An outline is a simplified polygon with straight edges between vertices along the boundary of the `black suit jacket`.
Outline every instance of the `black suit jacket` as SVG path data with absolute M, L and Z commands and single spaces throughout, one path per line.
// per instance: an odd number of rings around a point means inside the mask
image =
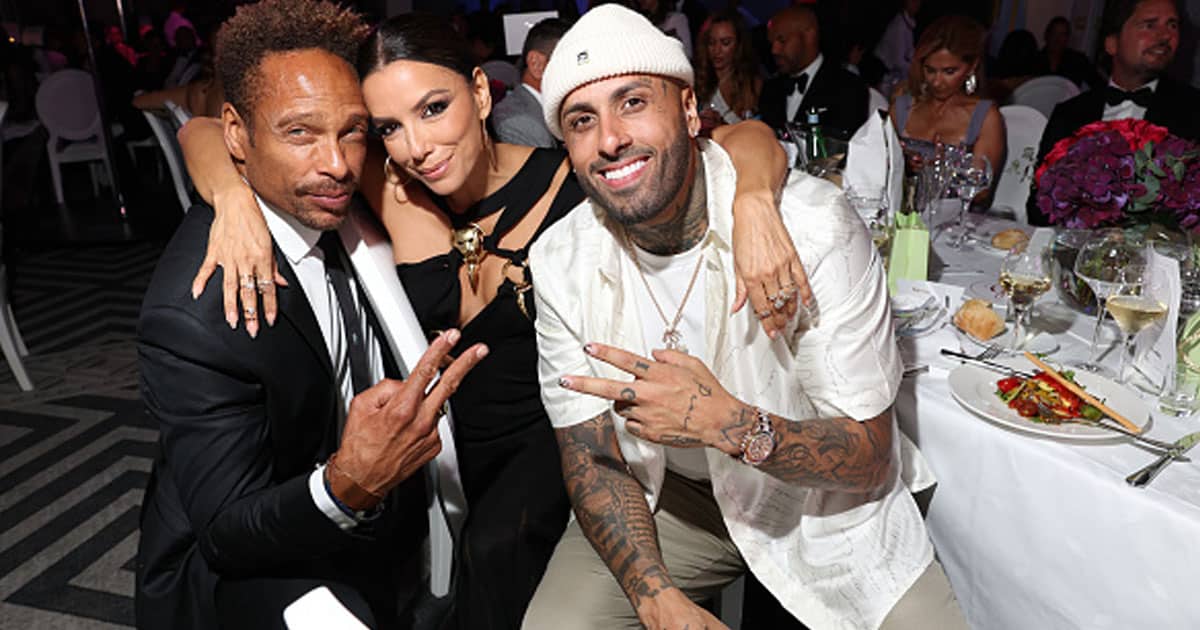
M 1200 100 L 1200 92 L 1188 85 L 1178 83 L 1164 76 L 1160 79 L 1152 101 L 1146 112 L 1145 120 L 1168 128 L 1173 134 L 1195 142 L 1200 141 L 1200 117 L 1194 112 Z M 1039 165 L 1057 142 L 1071 135 L 1082 126 L 1102 119 L 1105 105 L 1103 88 L 1082 93 L 1073 98 L 1058 104 L 1052 112 L 1040 142 L 1037 161 Z M 1029 220 L 1032 225 L 1048 225 L 1048 219 L 1036 205 L 1036 181 L 1027 206 Z
M 136 575 L 136 612 L 138 628 L 215 628 L 213 593 L 218 580 L 252 577 L 295 577 L 336 580 L 358 589 L 380 617 L 394 616 L 402 561 L 418 554 L 425 521 L 422 479 L 411 479 L 391 494 L 379 519 L 344 532 L 313 504 L 307 481 L 316 464 L 325 461 L 338 445 L 338 402 L 330 359 L 319 326 L 291 266 L 276 247 L 276 264 L 290 285 L 278 289 L 279 315 L 274 326 L 264 326 L 254 340 L 240 326 L 234 331 L 223 320 L 219 270 L 198 300 L 191 297 L 189 285 L 204 256 L 213 211 L 199 204 L 190 210 L 160 260 L 145 297 L 140 317 L 138 346 L 141 392 L 148 412 L 160 428 L 159 448 L 143 503 Z M 395 376 L 395 364 L 388 357 L 388 376 Z
M 849 138 L 866 121 L 869 100 L 867 87 L 859 77 L 826 58 L 822 63 L 815 76 L 811 77 L 800 106 L 791 122 L 803 122 L 805 113 L 810 107 L 825 108 L 821 116 L 822 127 L 826 134 L 834 137 Z M 762 121 L 776 129 L 783 129 L 787 121 L 786 99 L 791 90 L 786 77 L 778 76 L 770 79 L 763 86 L 758 106 Z

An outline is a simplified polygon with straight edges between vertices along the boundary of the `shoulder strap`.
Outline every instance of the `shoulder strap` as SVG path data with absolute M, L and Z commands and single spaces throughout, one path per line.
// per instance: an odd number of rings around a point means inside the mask
M 987 115 L 992 105 L 992 100 L 981 99 L 977 104 L 972 114 L 966 135 L 965 142 L 969 147 L 975 144 Z
M 905 93 L 898 96 L 895 103 L 896 121 L 896 128 L 897 134 L 903 136 L 909 116 L 913 106 L 913 97 L 909 94 Z

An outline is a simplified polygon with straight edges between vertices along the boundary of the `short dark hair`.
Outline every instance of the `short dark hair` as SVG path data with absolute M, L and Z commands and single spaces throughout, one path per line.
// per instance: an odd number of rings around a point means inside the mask
M 532 51 L 538 51 L 549 57 L 557 43 L 570 28 L 568 23 L 558 18 L 547 18 L 540 21 L 529 30 L 524 41 L 520 59 L 519 66 L 523 71 L 528 54 Z
M 457 32 L 446 18 L 422 13 L 401 14 L 384 22 L 370 36 L 360 50 L 356 64 L 360 78 L 364 79 L 371 73 L 395 61 L 406 60 L 434 64 L 456 72 L 470 82 L 477 64 L 467 39 Z
M 1044 39 L 1048 39 L 1052 30 L 1057 26 L 1060 25 L 1066 26 L 1069 33 L 1071 29 L 1070 21 L 1066 17 L 1059 15 L 1050 20 L 1044 30 Z
M 368 33 L 368 28 L 358 14 L 326 0 L 263 0 L 254 4 L 240 6 L 232 17 L 222 25 L 216 39 L 216 68 L 228 101 L 235 107 L 249 126 L 257 96 L 260 63 L 270 54 L 315 49 L 322 50 L 344 59 L 352 67 L 360 44 Z
M 1118 34 L 1126 23 L 1133 15 L 1138 5 L 1145 0 L 1109 0 L 1104 15 L 1102 22 L 1101 37 L 1105 37 Z M 1170 0 L 1178 15 L 1181 12 L 1178 0 Z

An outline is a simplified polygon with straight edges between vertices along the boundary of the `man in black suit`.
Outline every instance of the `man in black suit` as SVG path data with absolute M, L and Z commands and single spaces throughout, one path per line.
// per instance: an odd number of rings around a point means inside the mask
M 804 122 L 806 113 L 813 108 L 821 109 L 820 118 L 825 134 L 848 139 L 867 118 L 869 97 L 866 86 L 860 78 L 842 68 L 839 64 L 828 62 L 820 52 L 818 17 L 812 9 L 804 6 L 791 6 L 777 13 L 768 23 L 768 36 L 779 73 L 763 85 L 758 106 L 763 122 L 776 129 L 784 129 L 787 122 Z
M 200 204 L 191 209 L 163 255 L 145 298 L 138 328 L 142 399 L 160 428 L 159 447 L 144 500 L 136 580 L 136 615 L 139 628 L 283 628 L 283 609 L 306 593 L 324 587 L 369 627 L 406 627 L 397 610 L 403 592 L 416 593 L 426 512 L 421 470 L 440 450 L 437 422 L 443 402 L 487 349 L 478 345 L 461 354 L 427 396 L 425 391 L 459 333 L 446 331 L 401 382 L 401 368 L 388 354 L 372 309 L 360 289 L 336 232 L 349 210 L 366 152 L 367 115 L 352 60 L 365 29 L 357 16 L 325 1 L 267 0 L 241 8 L 218 35 L 218 66 L 228 99 L 221 112 L 226 145 L 257 199 L 271 231 L 277 265 L 288 286 L 278 288 L 278 319 L 252 337 L 225 320 L 219 275 L 194 299 L 188 288 L 205 255 L 214 210 Z M 253 300 L 242 311 L 247 323 L 258 319 Z M 269 279 L 239 278 L 251 292 Z
M 1104 51 L 1112 57 L 1113 70 L 1107 87 L 1083 93 L 1056 106 L 1048 122 L 1040 142 L 1038 158 L 1039 164 L 1058 141 L 1068 137 L 1081 127 L 1092 122 L 1130 118 L 1141 119 L 1166 127 L 1175 135 L 1195 141 L 1200 140 L 1200 118 L 1194 114 L 1200 99 L 1200 91 L 1188 85 L 1175 82 L 1163 73 L 1173 61 L 1179 45 L 1179 13 L 1175 0 L 1117 0 L 1111 4 L 1104 23 Z M 1048 219 L 1036 205 L 1036 186 L 1027 207 L 1030 224 L 1047 225 Z

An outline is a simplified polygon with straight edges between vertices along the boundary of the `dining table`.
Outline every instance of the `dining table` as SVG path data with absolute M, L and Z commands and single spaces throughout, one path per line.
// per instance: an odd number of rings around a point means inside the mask
M 922 368 L 908 370 L 895 406 L 901 429 L 915 442 L 936 479 L 926 514 L 928 532 L 970 626 L 978 630 L 1135 629 L 1200 629 L 1200 448 L 1169 464 L 1153 482 L 1141 489 L 1127 484 L 1126 476 L 1157 458 L 1158 452 L 1121 435 L 1089 440 L 1036 434 L 968 410 L 952 393 L 950 378 L 963 364 L 940 354 L 941 347 L 976 355 L 979 347 L 954 328 L 950 315 L 965 298 L 978 297 L 1002 306 L 1005 299 L 998 291 L 998 274 L 1006 252 L 990 246 L 990 235 L 1013 226 L 1031 233 L 1034 228 L 983 215 L 971 215 L 969 222 L 978 235 L 956 250 L 946 229 L 932 228 L 928 287 L 956 294 L 940 324 L 927 333 L 899 339 L 906 362 Z M 1071 366 L 1088 358 L 1096 319 L 1070 306 L 1053 288 L 1035 304 L 1031 323 L 1045 360 L 1055 366 Z M 1200 429 L 1200 416 L 1178 417 L 1160 412 L 1156 395 L 1131 389 L 1141 404 L 1138 415 L 1148 422 L 1143 435 L 1168 442 Z M 1102 361 L 1115 369 L 1120 349 L 1119 334 L 1109 318 L 1101 332 Z

